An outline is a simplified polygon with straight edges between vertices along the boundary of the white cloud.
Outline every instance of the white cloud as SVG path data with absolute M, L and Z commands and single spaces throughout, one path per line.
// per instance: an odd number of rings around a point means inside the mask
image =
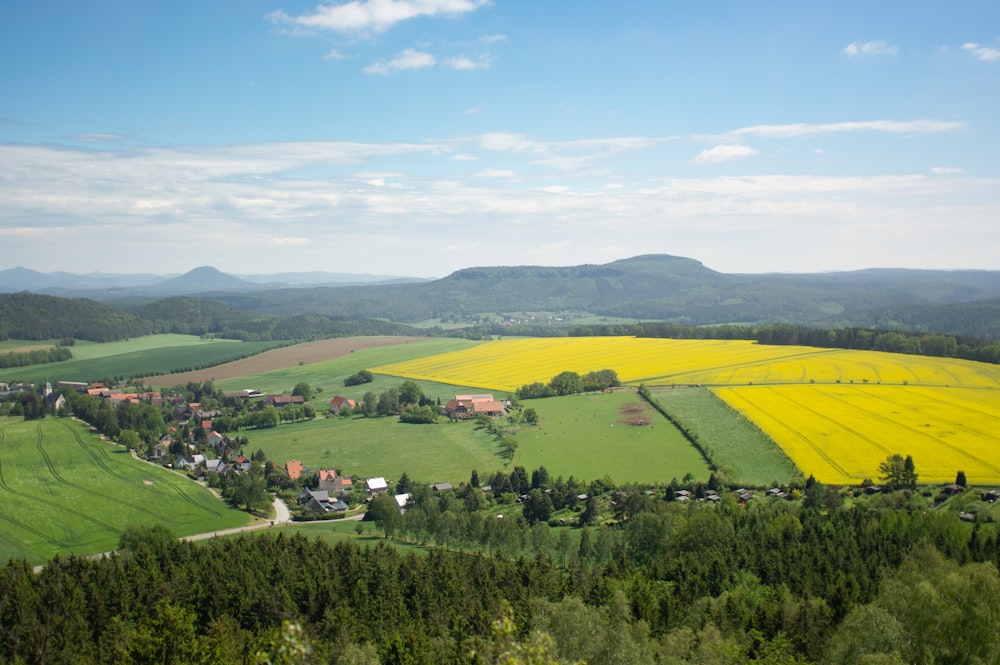
M 978 60 L 989 62 L 1000 60 L 1000 50 L 975 43 L 970 42 L 962 44 L 961 48 L 971 53 Z
M 405 70 L 414 70 L 433 66 L 436 62 L 436 58 L 432 54 L 407 48 L 397 54 L 389 61 L 381 60 L 365 67 L 363 71 L 369 74 L 387 75 L 393 72 Z
M 899 52 L 897 46 L 887 44 L 884 40 L 878 40 L 865 42 L 857 41 L 850 44 L 844 49 L 844 53 L 849 57 L 881 55 L 895 55 Z
M 337 49 L 333 49 L 324 55 L 324 59 L 331 60 L 343 60 L 350 59 L 351 56 L 346 55 L 342 53 Z
M 284 246 L 299 247 L 311 244 L 310 239 L 305 237 L 282 237 L 280 238 L 272 238 L 270 242 L 272 245 L 279 246 Z
M 316 30 L 327 30 L 339 33 L 383 32 L 404 21 L 418 17 L 455 16 L 474 11 L 487 4 L 489 0 L 354 0 L 345 2 L 318 5 L 312 12 L 299 15 L 290 15 L 280 9 L 267 16 L 276 23 L 291 25 L 299 29 Z
M 474 60 L 466 56 L 459 56 L 442 59 L 442 65 L 451 69 L 468 71 L 480 69 L 485 69 L 490 68 L 492 57 L 487 55 L 478 57 Z
M 691 256 L 724 271 L 825 269 L 895 265 L 1000 268 L 1000 177 L 972 177 L 942 165 L 931 172 L 872 176 L 756 175 L 721 177 L 672 177 L 677 159 L 611 172 L 604 159 L 662 143 L 665 139 L 634 136 L 546 142 L 510 132 L 416 143 L 311 142 L 159 148 L 130 145 L 92 147 L 0 144 L 0 171 L 5 175 L 0 208 L 0 269 L 12 260 L 37 269 L 78 271 L 96 263 L 124 272 L 178 272 L 177 256 L 193 265 L 212 264 L 231 273 L 252 262 L 266 267 L 261 271 L 330 269 L 435 276 L 463 266 L 595 262 L 647 251 Z M 621 247 L 623 237 L 636 238 L 632 250 L 609 256 L 609 247 Z M 358 249 L 378 245 L 380 264 Z M 534 241 L 527 247 L 519 230 L 529 230 Z M 549 255 L 532 254 L 540 247 L 554 248 Z M 576 165 L 592 170 L 552 170 Z M 591 176 L 595 164 L 609 171 Z M 572 247 L 556 251 L 571 236 Z M 380 178 L 386 187 L 367 184 Z
M 964 169 L 955 167 L 934 167 L 930 170 L 932 174 L 941 175 L 947 175 L 960 174 L 964 172 Z
M 928 134 L 952 132 L 967 127 L 964 122 L 923 119 L 925 120 L 905 121 L 879 120 L 875 121 L 854 121 L 819 124 L 799 123 L 749 126 L 714 136 L 701 136 L 696 138 L 706 139 L 745 136 L 756 136 L 762 138 L 795 138 L 831 134 L 861 132 L 880 132 L 894 134 Z
M 493 44 L 507 41 L 507 36 L 502 34 L 495 34 L 493 35 L 485 35 L 479 39 L 480 42 L 486 44 Z
M 481 112 L 486 106 L 485 102 L 481 102 L 475 106 L 469 108 L 464 111 L 465 115 L 475 115 Z
M 722 144 L 703 151 L 693 159 L 691 161 L 696 164 L 713 164 L 726 162 L 735 160 L 744 159 L 758 153 L 758 150 L 745 145 L 735 144 Z

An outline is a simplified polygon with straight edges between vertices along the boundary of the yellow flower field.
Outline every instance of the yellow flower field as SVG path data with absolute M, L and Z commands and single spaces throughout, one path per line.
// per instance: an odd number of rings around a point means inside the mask
M 546 382 L 562 371 L 588 372 L 607 368 L 615 370 L 623 384 L 665 385 L 685 383 L 718 386 L 770 383 L 876 383 L 1000 388 L 1000 366 L 960 360 L 886 353 L 793 346 L 769 346 L 741 340 L 684 340 L 620 337 L 577 337 L 494 340 L 468 349 L 371 368 L 375 372 L 415 379 L 476 386 L 510 393 L 526 383 Z
M 711 387 L 717 394 L 760 426 L 804 472 L 828 483 L 856 483 L 867 477 L 878 478 L 878 464 L 894 453 L 913 455 L 922 481 L 935 482 L 952 481 L 960 468 L 975 483 L 1000 483 L 1000 366 L 959 360 L 874 352 L 791 346 L 766 346 L 747 341 L 654 339 L 622 337 L 584 337 L 496 340 L 460 351 L 371 368 L 372 372 L 511 393 L 524 384 L 546 382 L 563 370 L 582 374 L 606 368 L 615 370 L 623 384 L 639 385 L 699 384 Z
M 952 387 L 865 385 L 772 385 L 716 388 L 715 393 L 754 422 L 777 443 L 804 474 L 812 474 L 822 482 L 837 484 L 856 484 L 865 478 L 878 479 L 878 465 L 891 454 L 912 455 L 922 482 L 952 482 L 958 470 L 964 470 L 970 482 L 978 484 L 1000 484 L 1000 394 L 996 390 Z

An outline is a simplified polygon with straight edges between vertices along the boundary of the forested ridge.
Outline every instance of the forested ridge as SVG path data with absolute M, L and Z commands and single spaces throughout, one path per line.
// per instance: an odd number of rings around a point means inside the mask
M 995 663 L 1000 656 L 1000 541 L 992 524 L 970 526 L 899 493 L 825 511 L 782 502 L 716 506 L 646 499 L 619 525 L 581 529 L 580 548 L 563 564 L 544 554 L 514 555 L 459 552 L 474 532 L 450 527 L 440 547 L 423 554 L 403 554 L 389 546 L 365 547 L 270 535 L 213 541 L 202 546 L 163 539 L 134 539 L 123 554 L 99 560 L 59 557 L 35 575 L 25 563 L 12 560 L 0 573 L 0 661 L 40 663 L 242 663 L 281 652 L 291 624 L 299 658 L 265 662 L 360 663 L 538 663 L 549 662 L 706 664 L 903 663 Z M 436 495 L 421 510 L 425 519 L 474 515 Z M 516 632 L 506 638 L 497 628 L 509 605 Z M 535 660 L 501 659 L 499 653 L 536 653 Z M 535 651 L 500 643 L 509 638 Z

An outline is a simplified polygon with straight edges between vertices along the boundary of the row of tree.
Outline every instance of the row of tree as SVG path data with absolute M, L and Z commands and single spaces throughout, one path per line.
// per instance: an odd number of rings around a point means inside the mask
M 517 389 L 516 393 L 517 399 L 530 399 L 575 394 L 585 392 L 601 391 L 613 387 L 620 386 L 620 381 L 616 372 L 610 369 L 597 370 L 581 375 L 573 371 L 564 371 L 555 376 L 546 384 L 539 382 L 524 385 Z
M 34 663 L 244 663 L 249 661 L 299 663 L 536 663 L 758 665 L 877 663 L 991 663 L 1000 658 L 1000 544 L 995 525 L 968 525 L 903 493 L 860 498 L 853 506 L 822 510 L 784 502 L 685 504 L 635 491 L 637 509 L 629 518 L 594 528 L 556 529 L 475 508 L 456 493 L 431 493 L 412 486 L 415 501 L 395 530 L 442 544 L 422 554 L 404 554 L 388 546 L 366 547 L 277 535 L 214 540 L 206 545 L 176 542 L 163 533 L 132 529 L 123 534 L 123 554 L 101 559 L 55 559 L 35 574 L 25 562 L 13 561 L 0 569 L 0 661 Z

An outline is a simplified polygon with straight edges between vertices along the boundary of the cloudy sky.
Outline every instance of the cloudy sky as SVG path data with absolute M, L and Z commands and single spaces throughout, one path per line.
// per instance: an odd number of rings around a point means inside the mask
M 648 252 L 689 256 L 723 272 L 808 272 L 885 266 L 1000 269 L 1000 4 L 993 0 L 946 1 L 734 2 L 457 0 L 89 0 L 6 0 L 0 4 L 0 269 L 22 266 L 42 270 L 179 273 L 204 264 L 235 274 L 319 270 L 433 277 L 476 265 L 568 265 L 606 262 Z

